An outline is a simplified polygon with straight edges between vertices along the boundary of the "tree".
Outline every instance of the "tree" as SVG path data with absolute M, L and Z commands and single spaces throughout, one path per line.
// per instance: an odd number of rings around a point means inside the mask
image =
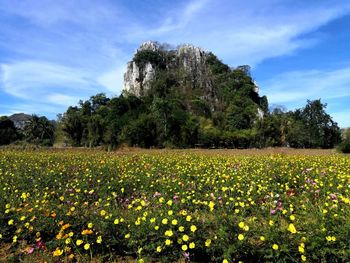
M 54 124 L 48 120 L 44 115 L 40 117 L 36 115 L 32 115 L 32 117 L 28 124 L 25 126 L 24 131 L 25 138 L 28 142 L 40 145 L 47 146 L 52 146 L 54 142 L 54 138 L 55 128 Z
M 345 130 L 344 129 L 343 138 L 342 142 L 339 144 L 338 149 L 338 150 L 344 153 L 350 153 L 350 128 L 349 128 Z
M 296 111 L 295 116 L 296 120 L 300 120 L 304 126 L 307 133 L 308 138 L 306 146 L 308 148 L 332 148 L 341 141 L 341 136 L 340 129 L 335 121 L 334 122 L 329 114 L 327 114 L 325 110 L 327 105 L 322 103 L 320 99 L 312 101 L 308 100 L 306 106 L 302 109 Z
M 84 118 L 83 113 L 78 107 L 74 107 L 70 106 L 62 118 L 62 124 L 63 128 L 62 129 L 66 134 L 70 140 L 73 146 L 81 146 L 82 144 L 84 134 L 86 134 L 86 130 L 87 124 L 85 119 Z
M 9 144 L 14 141 L 18 139 L 18 134 L 17 130 L 14 125 L 13 121 L 8 118 L 9 117 L 3 116 L 1 117 L 0 118 L 0 145 L 4 145 Z

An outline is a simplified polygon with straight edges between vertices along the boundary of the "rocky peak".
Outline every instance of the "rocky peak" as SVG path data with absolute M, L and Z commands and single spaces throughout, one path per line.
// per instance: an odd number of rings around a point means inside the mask
M 170 50 L 167 45 L 152 41 L 148 41 L 141 44 L 139 48 L 137 49 L 133 60 L 128 63 L 127 70 L 124 76 L 124 90 L 137 96 L 141 96 L 144 91 L 148 89 L 151 82 L 155 78 L 157 67 L 151 60 L 145 61 L 140 65 L 134 60 L 137 54 L 150 52 L 148 53 L 156 52 L 161 56 L 166 56 L 171 53 L 175 56 L 171 61 L 167 61 L 168 64 L 164 67 L 173 69 L 175 68 L 183 70 L 191 82 L 193 87 L 197 86 L 203 88 L 205 86 L 211 90 L 210 83 L 207 78 L 208 72 L 206 61 L 207 53 L 202 49 L 190 44 L 184 44 L 177 47 L 176 50 Z
M 158 51 L 160 48 L 160 44 L 158 42 L 152 41 L 145 41 L 147 42 L 143 42 L 137 50 L 136 52 L 142 51 L 145 50 Z

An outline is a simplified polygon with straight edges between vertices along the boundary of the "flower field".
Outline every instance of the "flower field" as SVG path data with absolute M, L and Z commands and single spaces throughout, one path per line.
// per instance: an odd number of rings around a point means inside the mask
M 122 154 L 93 151 L 61 150 L 23 152 L 0 149 L 0 261 L 54 262 L 119 261 L 125 258 L 139 262 L 177 262 L 181 261 L 212 262 L 350 262 L 350 157 L 338 155 L 294 155 L 276 154 L 254 155 L 235 155 L 215 152 L 211 154 L 192 151 L 162 151 L 138 152 Z

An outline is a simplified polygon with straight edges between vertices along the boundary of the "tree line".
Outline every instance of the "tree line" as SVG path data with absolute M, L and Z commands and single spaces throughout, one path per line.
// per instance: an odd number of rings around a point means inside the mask
M 291 111 L 286 111 L 281 108 L 269 109 L 267 97 L 258 95 L 256 86 L 250 74 L 249 66 L 228 67 L 210 52 L 206 59 L 207 75 L 201 77 L 187 74 L 176 63 L 176 58 L 173 53 L 145 50 L 135 54 L 134 61 L 141 67 L 146 63 L 151 63 L 156 73 L 154 78 L 147 89 L 141 88 L 141 96 L 136 96 L 125 91 L 119 96 L 109 98 L 103 93 L 97 94 L 75 106 L 71 106 L 53 122 L 44 117 L 34 115 L 23 129 L 18 129 L 8 117 L 0 117 L 0 145 L 21 141 L 50 147 L 55 142 L 66 146 L 83 147 L 104 147 L 110 150 L 124 145 L 148 148 L 191 148 L 195 147 L 210 148 L 256 148 L 284 146 L 298 148 L 333 148 L 338 145 L 344 151 L 349 151 L 350 132 L 342 133 L 337 124 L 326 111 L 326 106 L 320 99 L 307 102 L 304 107 Z
M 342 134 L 337 124 L 326 111 L 326 105 L 319 100 L 307 101 L 305 107 L 291 111 L 285 111 L 280 108 L 276 108 L 257 119 L 248 127 L 244 123 L 244 119 L 237 121 L 243 127 L 226 125 L 224 126 L 214 118 L 196 115 L 188 111 L 181 101 L 174 99 L 169 99 L 156 97 L 152 99 L 123 94 L 114 98 L 108 98 L 103 94 L 98 94 L 85 101 L 81 101 L 78 106 L 72 106 L 54 122 L 50 121 L 45 117 L 33 116 L 23 130 L 16 128 L 13 122 L 6 116 L 0 117 L 0 145 L 4 145 L 19 141 L 24 141 L 34 144 L 45 146 L 52 146 L 56 140 L 63 142 L 66 146 L 89 147 L 103 146 L 110 149 L 115 148 L 121 145 L 136 146 L 146 148 L 154 147 L 189 148 L 195 147 L 212 148 L 228 148 L 275 147 L 284 146 L 298 148 L 333 148 L 337 145 L 345 152 L 350 152 L 350 129 Z M 226 122 L 230 123 L 235 121 L 230 119 L 238 116 L 228 116 Z

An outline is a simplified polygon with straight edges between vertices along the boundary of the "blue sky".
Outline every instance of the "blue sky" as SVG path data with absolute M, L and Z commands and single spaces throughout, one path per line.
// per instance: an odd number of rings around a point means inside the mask
M 0 0 L 0 115 L 9 115 L 17 112 L 34 113 L 55 119 L 56 114 L 64 112 L 69 105 L 75 105 L 81 99 L 87 99 L 96 93 L 103 92 L 110 96 L 119 95 L 123 87 L 123 75 L 127 63 L 132 57 L 135 50 L 143 41 L 152 40 L 169 43 L 174 46 L 184 43 L 191 43 L 214 53 L 224 62 L 232 66 L 247 64 L 252 67 L 252 75 L 260 87 L 260 95 L 267 95 L 270 105 L 282 105 L 287 109 L 293 109 L 304 106 L 307 99 L 320 99 L 328 105 L 327 110 L 341 127 L 350 127 L 350 1 L 320 0 L 259 0 L 245 1 L 223 0 L 182 0 L 176 1 L 154 0 L 147 1 L 127 0 L 122 1 L 112 0 Z

